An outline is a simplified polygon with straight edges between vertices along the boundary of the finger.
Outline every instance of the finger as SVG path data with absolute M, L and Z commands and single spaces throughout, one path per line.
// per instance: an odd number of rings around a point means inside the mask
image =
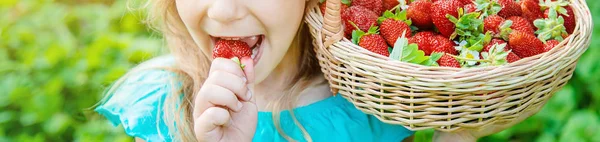
M 209 75 L 209 76 L 205 83 L 212 84 L 223 87 L 231 91 L 236 95 L 242 100 L 246 101 L 250 98 L 247 95 L 247 91 L 248 89 L 246 83 L 248 81 L 243 78 L 228 72 L 222 71 L 216 71 Z
M 223 126 L 229 123 L 230 123 L 231 117 L 229 111 L 223 108 L 219 107 L 213 107 L 209 108 L 205 111 L 198 117 L 194 120 L 194 131 L 197 136 L 201 139 L 217 139 L 217 138 L 219 133 L 213 132 L 215 131 L 219 131 L 220 126 Z
M 251 102 L 255 102 L 255 99 L 251 96 L 253 96 L 252 90 L 254 90 L 255 77 L 254 70 L 254 63 L 253 59 L 246 57 L 244 58 L 243 58 L 241 62 L 245 65 L 244 72 L 248 81 L 248 88 L 247 92 L 248 100 Z
M 217 85 L 209 84 L 204 84 L 207 85 L 201 88 L 200 95 L 195 98 L 194 103 L 194 117 L 197 117 L 209 108 L 217 106 L 222 106 L 230 109 L 234 111 L 240 111 L 243 105 L 237 98 L 234 93 L 227 89 Z
M 214 72 L 219 70 L 229 72 L 236 75 L 240 77 L 244 77 L 244 74 L 242 70 L 239 65 L 230 59 L 222 58 L 217 58 L 212 61 L 211 66 L 209 73 L 210 74 Z
M 254 71 L 254 63 L 253 59 L 248 57 L 243 57 L 241 61 L 242 64 L 245 65 L 244 70 L 243 70 L 246 77 L 247 78 L 249 83 L 253 84 L 255 80 Z

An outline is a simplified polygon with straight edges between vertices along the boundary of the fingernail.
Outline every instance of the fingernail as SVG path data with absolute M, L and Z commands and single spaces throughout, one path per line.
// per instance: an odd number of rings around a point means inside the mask
M 243 106 L 243 104 L 242 103 L 238 101 L 238 109 L 236 110 L 241 110 Z
M 248 82 L 247 81 L 247 78 L 245 77 L 242 78 L 244 83 Z
M 253 94 L 252 95 L 252 91 L 248 90 L 247 95 L 248 100 L 250 100 L 251 99 Z

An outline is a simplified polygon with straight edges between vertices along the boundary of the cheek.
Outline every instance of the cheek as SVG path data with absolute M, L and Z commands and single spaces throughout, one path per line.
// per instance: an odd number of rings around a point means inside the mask
M 198 23 L 201 19 L 206 11 L 206 4 L 204 1 L 200 0 L 176 0 L 176 5 L 177 11 L 181 19 L 186 26 L 187 27 L 197 27 Z
M 201 38 L 207 35 L 201 28 L 200 21 L 205 17 L 209 4 L 207 0 L 175 0 L 176 7 L 179 17 L 182 21 L 187 31 L 198 47 L 208 47 L 206 48 L 201 48 L 201 52 L 207 56 L 211 55 L 210 50 L 210 38 Z M 186 33 L 179 33 L 182 34 L 188 34 Z
M 305 0 L 264 0 L 270 2 L 265 2 L 259 5 L 264 8 L 255 8 L 254 13 L 256 17 L 260 20 L 267 30 L 270 40 L 273 44 L 274 48 L 283 49 L 285 50 L 280 52 L 285 52 L 291 43 L 295 36 L 297 31 L 303 20 L 304 10 L 305 4 Z
M 256 8 L 255 14 L 262 22 L 268 28 L 272 30 L 282 30 L 280 31 L 271 31 L 273 32 L 282 33 L 280 32 L 291 33 L 288 31 L 295 31 L 303 19 L 305 0 L 267 0 L 272 2 L 265 2 L 259 5 L 264 8 Z

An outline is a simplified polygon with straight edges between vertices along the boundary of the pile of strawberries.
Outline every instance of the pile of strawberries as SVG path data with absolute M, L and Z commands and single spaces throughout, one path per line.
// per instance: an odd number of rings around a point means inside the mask
M 575 15 L 567 0 L 521 0 L 517 2 L 513 0 L 342 0 L 341 17 L 343 21 L 345 36 L 356 44 L 372 52 L 397 60 L 425 65 L 464 68 L 484 66 L 497 66 L 513 62 L 549 51 L 571 34 L 575 28 Z M 321 11 L 325 11 L 325 0 L 321 0 Z M 418 46 L 418 50 L 411 50 L 410 45 Z M 425 62 L 434 60 L 433 64 Z M 418 57 L 420 60 L 410 60 Z

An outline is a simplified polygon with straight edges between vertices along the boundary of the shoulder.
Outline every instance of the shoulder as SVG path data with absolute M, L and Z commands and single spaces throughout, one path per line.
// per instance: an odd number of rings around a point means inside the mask
M 168 128 L 162 118 L 162 112 L 163 104 L 166 99 L 174 90 L 178 84 L 176 73 L 169 71 L 167 68 L 174 66 L 174 61 L 172 57 L 168 56 L 161 56 L 147 61 L 139 65 L 130 71 L 112 86 L 106 94 L 107 96 L 99 106 L 94 110 L 106 117 L 114 126 L 121 124 L 128 135 L 141 138 L 147 141 L 164 141 L 169 139 Z

